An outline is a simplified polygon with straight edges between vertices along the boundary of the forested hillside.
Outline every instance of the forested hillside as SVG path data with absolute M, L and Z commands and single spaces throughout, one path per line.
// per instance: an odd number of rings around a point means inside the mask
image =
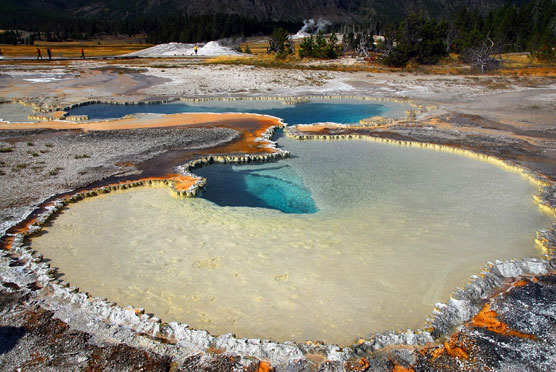
M 488 10 L 505 4 L 509 0 L 308 0 L 1 0 L 0 5 L 0 20 L 4 25 L 8 22 L 24 22 L 31 19 L 39 22 L 43 18 L 54 16 L 63 17 L 75 17 L 108 20 L 134 20 L 145 17 L 149 18 L 163 16 L 215 14 L 230 14 L 246 16 L 260 20 L 269 20 L 283 22 L 299 22 L 305 19 L 322 17 L 334 22 L 360 21 L 370 17 L 383 17 L 392 21 L 399 21 L 412 12 L 423 10 L 433 16 L 447 15 L 462 7 L 476 8 L 482 10 Z M 511 3 L 521 3 L 523 0 L 512 0 Z
M 0 29 L 32 31 L 33 36 L 25 41 L 30 42 L 38 38 L 55 41 L 74 39 L 87 39 L 96 34 L 145 34 L 148 42 L 157 43 L 174 41 L 185 42 L 197 42 L 255 35 L 268 35 L 279 26 L 293 33 L 300 28 L 304 19 L 322 17 L 330 21 L 332 31 L 355 30 L 368 34 L 385 34 L 397 30 L 395 38 L 407 41 L 408 46 L 416 47 L 420 42 L 427 42 L 430 49 L 435 35 L 441 35 L 443 41 L 434 48 L 446 45 L 445 50 L 460 52 L 483 41 L 487 35 L 494 41 L 499 51 L 515 51 L 534 50 L 554 46 L 556 42 L 556 0 L 505 1 L 501 0 L 478 1 L 474 0 L 305 0 L 202 0 L 2 0 L 0 4 Z M 420 24 L 421 29 L 412 30 L 407 15 L 418 12 L 424 20 Z M 16 32 L 4 32 L 0 37 L 0 42 L 8 43 L 22 42 Z

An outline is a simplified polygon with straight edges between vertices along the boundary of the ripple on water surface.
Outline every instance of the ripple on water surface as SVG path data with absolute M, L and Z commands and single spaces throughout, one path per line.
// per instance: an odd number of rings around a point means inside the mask
M 356 337 L 391 328 L 420 328 L 436 302 L 448 301 L 450 293 L 490 260 L 540 255 L 534 244 L 535 230 L 549 225 L 551 218 L 539 211 L 532 198 L 536 188 L 524 178 L 487 163 L 448 153 L 360 141 L 300 142 L 282 138 L 279 143 L 295 155 L 289 160 L 257 166 L 234 166 L 224 172 L 207 168 L 209 193 L 241 192 L 224 179 L 236 171 L 246 184 L 245 177 L 266 177 L 265 182 L 281 181 L 280 192 L 300 193 L 295 198 L 313 203 L 315 213 L 284 213 L 275 209 L 219 205 L 203 198 L 189 199 L 173 198 L 165 188 L 144 188 L 92 198 L 72 205 L 47 228 L 48 233 L 33 239 L 32 244 L 66 274 L 66 279 L 95 296 L 106 297 L 124 306 L 131 304 L 155 313 L 166 321 L 178 320 L 217 334 L 233 332 L 240 337 L 304 340 L 310 339 L 347 345 Z

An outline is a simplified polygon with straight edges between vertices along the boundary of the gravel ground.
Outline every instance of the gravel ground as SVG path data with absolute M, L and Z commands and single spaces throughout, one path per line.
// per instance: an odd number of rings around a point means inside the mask
M 259 365 L 258 360 L 252 360 L 240 365 L 240 359 L 221 354 L 214 354 L 210 356 L 195 354 L 176 364 L 170 357 L 151 352 L 147 352 L 118 342 L 100 342 L 87 333 L 72 329 L 63 322 L 55 318 L 53 313 L 33 303 L 30 295 L 4 288 L 0 292 L 0 371 L 36 371 L 47 372 L 84 371 L 112 371 L 117 372 L 138 371 L 163 372 L 218 371 L 257 372 Z
M 172 365 L 170 358 L 152 354 L 147 354 L 125 345 L 115 344 L 96 345 L 88 334 L 70 329 L 66 324 L 52 317 L 52 313 L 39 307 L 27 304 L 29 297 L 17 292 L 6 290 L 0 290 L 0 304 L 2 317 L 0 319 L 0 369 L 7 371 L 65 371 L 79 369 L 93 371 L 105 370 L 114 371 L 169 371 Z
M 0 200 L 0 232 L 27 213 L 43 200 L 55 194 L 75 189 L 116 174 L 127 175 L 138 171 L 134 165 L 169 150 L 188 150 L 208 148 L 230 141 L 239 136 L 235 130 L 220 128 L 211 129 L 197 128 L 177 128 L 175 129 L 139 129 L 127 131 L 102 131 L 85 133 L 80 131 L 0 131 Z

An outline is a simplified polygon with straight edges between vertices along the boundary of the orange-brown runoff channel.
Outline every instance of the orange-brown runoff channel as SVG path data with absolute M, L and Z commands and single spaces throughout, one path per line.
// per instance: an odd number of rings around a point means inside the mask
M 485 304 L 481 311 L 472 319 L 471 324 L 474 327 L 485 328 L 492 332 L 504 335 L 518 337 L 523 338 L 527 338 L 535 340 L 537 338 L 533 335 L 524 333 L 510 329 L 507 324 L 497 319 L 498 314 L 493 310 L 491 310 L 489 302 Z M 521 284 L 517 284 L 518 286 Z
M 217 154 L 242 154 L 273 153 L 273 149 L 266 146 L 268 142 L 260 140 L 264 132 L 273 126 L 282 125 L 280 119 L 263 115 L 239 113 L 179 113 L 181 114 L 157 115 L 151 115 L 113 120 L 77 123 L 65 122 L 61 120 L 56 120 L 37 123 L 0 123 L 0 130 L 55 129 L 63 130 L 80 129 L 86 132 L 91 131 L 123 130 L 157 128 L 187 127 L 220 128 L 228 128 L 236 130 L 240 133 L 240 138 L 227 144 L 206 150 L 194 151 L 194 155 Z
M 143 128 L 161 128 L 187 126 L 210 124 L 214 126 L 219 126 L 228 127 L 227 123 L 234 122 L 241 120 L 258 121 L 262 127 L 266 127 L 259 133 L 253 133 L 255 136 L 259 135 L 270 126 L 280 124 L 279 119 L 267 116 L 253 114 L 237 113 L 228 113 L 224 114 L 216 113 L 181 113 L 179 114 L 157 115 L 145 115 L 145 116 L 103 121 L 96 121 L 76 123 L 59 120 L 55 120 L 36 123 L 0 123 L 0 129 L 22 130 L 29 129 L 81 129 L 85 131 L 124 130 Z

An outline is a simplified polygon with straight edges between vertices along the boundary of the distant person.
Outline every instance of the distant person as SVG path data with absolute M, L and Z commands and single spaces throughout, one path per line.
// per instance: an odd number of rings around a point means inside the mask
M 196 56 L 198 53 L 198 48 L 196 43 L 194 46 L 194 52 Z
M 37 60 L 40 59 L 42 60 L 42 57 L 40 48 L 37 48 Z
M 81 49 L 81 58 L 84 59 L 85 59 L 84 49 L 82 47 Z
M 51 49 L 49 48 L 47 48 L 47 52 L 49 60 L 53 59 L 52 58 Z

